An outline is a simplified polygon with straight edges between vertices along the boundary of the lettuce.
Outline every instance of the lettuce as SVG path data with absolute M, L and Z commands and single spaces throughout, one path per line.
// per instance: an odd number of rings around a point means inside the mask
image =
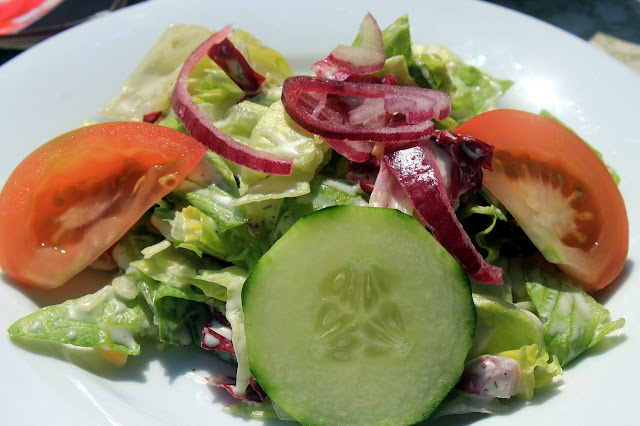
M 532 313 L 522 309 L 511 303 L 489 296 L 473 294 L 473 299 L 477 314 L 477 322 L 476 333 L 472 347 L 466 359 L 471 359 L 486 354 L 496 355 L 502 352 L 516 349 L 533 344 L 544 348 L 544 342 L 542 326 L 539 319 Z
M 171 108 L 171 97 L 175 83 L 183 63 L 195 48 L 214 32 L 202 26 L 177 24 L 169 26 L 144 57 L 124 83 L 119 92 L 110 103 L 103 108 L 102 113 L 105 117 L 116 120 L 135 121 L 141 121 L 144 114 L 156 111 L 160 111 L 167 115 Z
M 625 323 L 624 317 L 614 321 L 609 321 L 609 311 L 592 297 L 571 282 L 562 273 L 544 270 L 532 264 L 523 264 L 526 288 L 536 308 L 544 328 L 544 340 L 550 354 L 558 358 L 563 367 L 581 353 L 598 343 L 608 334 L 623 327 Z
M 290 176 L 275 176 L 243 168 L 239 176 L 241 197 L 236 201 L 236 205 L 303 195 L 310 191 L 309 182 L 314 176 L 319 167 L 325 162 L 325 156 L 329 150 L 329 146 L 318 136 L 311 134 L 300 128 L 289 119 L 281 102 L 279 101 L 271 105 L 266 113 L 262 116 L 253 129 L 249 140 L 247 144 L 254 148 L 294 159 L 293 169 Z
M 415 44 L 411 40 L 408 16 L 404 15 L 382 31 L 383 46 L 388 59 L 387 70 L 393 69 L 398 70 L 403 83 L 410 83 L 409 76 L 418 86 L 442 90 L 452 95 L 452 108 L 448 122 L 442 123 L 441 128 L 452 128 L 478 114 L 494 108 L 498 100 L 511 86 L 514 82 L 496 78 L 482 71 L 476 67 L 466 64 L 456 54 L 446 47 L 435 45 L 425 45 Z M 405 67 L 409 74 L 405 73 Z
M 82 347 L 100 348 L 130 355 L 139 355 L 141 345 L 135 340 L 137 336 L 155 335 L 157 331 L 150 317 L 150 313 L 141 299 L 137 290 L 131 291 L 132 283 L 126 278 L 118 277 L 112 285 L 107 285 L 97 292 L 77 299 L 65 301 L 61 304 L 45 307 L 13 323 L 8 330 L 12 339 L 23 341 L 30 339 L 40 339 Z
M 455 212 L 461 223 L 473 216 L 475 223 L 479 223 L 478 229 L 471 232 L 474 238 L 476 245 L 486 252 L 485 258 L 487 262 L 493 263 L 498 259 L 503 242 L 501 239 L 490 238 L 489 236 L 496 227 L 498 221 L 507 222 L 507 218 L 501 206 L 493 203 L 486 203 L 480 204 L 475 197 L 474 199 L 469 199 Z M 489 201 L 485 197 L 484 201 Z
M 337 205 L 366 205 L 367 203 L 363 197 L 364 195 L 358 184 L 350 181 L 336 179 L 319 176 L 310 181 L 310 191 L 305 195 L 293 198 L 288 198 L 283 201 L 277 223 L 272 237 L 272 241 L 276 240 L 289 230 L 298 219 L 308 214 L 326 207 Z
M 521 385 L 520 395 L 527 400 L 531 400 L 533 396 L 535 388 L 549 385 L 552 382 L 553 378 L 562 374 L 562 370 L 559 360 L 555 355 L 551 355 L 541 347 L 534 345 L 524 346 L 518 350 L 506 351 L 498 355 L 511 358 L 517 361 L 520 369 Z

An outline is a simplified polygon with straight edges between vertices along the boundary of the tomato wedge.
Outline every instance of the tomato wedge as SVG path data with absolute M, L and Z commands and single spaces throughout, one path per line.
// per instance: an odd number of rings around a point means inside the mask
M 477 116 L 459 126 L 454 132 L 472 136 L 495 146 L 492 172 L 485 171 L 483 183 L 504 205 L 547 260 L 556 264 L 574 282 L 590 293 L 609 285 L 620 273 L 625 264 L 628 251 L 629 227 L 625 204 L 617 187 L 607 168 L 587 144 L 567 128 L 551 119 L 528 112 L 504 109 L 488 112 Z
M 11 174 L 0 194 L 0 266 L 5 273 L 26 286 L 44 288 L 56 288 L 86 267 L 112 245 L 154 204 L 178 185 L 206 154 L 206 148 L 194 139 L 177 131 L 148 123 L 112 122 L 83 127 L 60 136 L 45 144 L 26 157 Z

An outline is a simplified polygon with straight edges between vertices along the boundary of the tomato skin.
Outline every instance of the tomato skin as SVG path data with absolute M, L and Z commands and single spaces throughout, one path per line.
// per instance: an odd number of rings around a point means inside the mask
M 622 272 L 628 254 L 629 228 L 625 205 L 617 186 L 603 163 L 586 143 L 563 125 L 543 116 L 523 111 L 503 109 L 481 114 L 460 125 L 454 132 L 472 136 L 495 146 L 493 171 L 484 173 L 483 183 L 506 207 L 532 241 L 549 261 L 556 264 L 571 279 L 591 294 L 609 284 Z
M 110 122 L 80 128 L 57 137 L 38 148 L 24 159 L 11 174 L 0 193 L 0 266 L 4 272 L 25 286 L 43 288 L 58 287 L 87 266 L 113 245 L 137 220 L 161 198 L 177 186 L 206 154 L 206 148 L 194 139 L 177 131 L 148 123 Z

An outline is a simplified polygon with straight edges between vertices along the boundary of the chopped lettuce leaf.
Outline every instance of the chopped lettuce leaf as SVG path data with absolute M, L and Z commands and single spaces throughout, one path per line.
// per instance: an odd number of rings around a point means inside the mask
M 290 158 L 294 160 L 293 170 L 290 176 L 275 176 L 243 168 L 240 175 L 240 187 L 241 197 L 234 203 L 238 205 L 280 198 L 301 196 L 309 192 L 309 182 L 314 176 L 319 166 L 323 164 L 329 147 L 320 137 L 311 134 L 300 128 L 290 120 L 284 110 L 283 104 L 279 101 L 269 107 L 268 111 L 262 116 L 253 129 L 248 145 L 254 148 Z
M 444 46 L 432 45 L 426 46 L 414 44 L 412 47 L 416 63 L 420 65 L 418 68 L 423 74 L 426 67 L 429 71 L 432 87 L 448 92 L 452 97 L 452 107 L 450 117 L 460 123 L 465 121 L 476 115 L 494 108 L 500 98 L 512 86 L 513 82 L 508 80 L 503 80 L 495 78 L 475 67 L 465 63 L 453 52 Z
M 461 222 L 469 218 L 474 215 L 479 215 L 486 218 L 485 224 L 481 226 L 479 231 L 474 233 L 475 243 L 481 248 L 485 250 L 487 254 L 485 258 L 487 262 L 492 263 L 496 261 L 500 254 L 500 249 L 502 245 L 502 241 L 491 240 L 486 237 L 495 229 L 498 220 L 506 222 L 507 218 L 505 214 L 499 206 L 494 204 L 490 204 L 486 205 L 477 203 L 473 198 L 462 205 L 456 212 L 458 218 Z M 478 216 L 473 219 L 478 220 Z
M 539 319 L 530 312 L 519 308 L 515 305 L 493 297 L 474 294 L 473 299 L 477 314 L 477 325 L 475 338 L 467 359 L 472 359 L 485 354 L 495 355 L 508 350 L 518 349 L 523 346 L 532 345 L 544 346 L 542 325 Z
M 521 396 L 528 400 L 532 399 L 535 388 L 545 386 L 551 383 L 553 378 L 562 374 L 562 370 L 559 360 L 555 355 L 551 356 L 541 347 L 535 345 L 524 346 L 518 350 L 505 351 L 498 355 L 508 357 L 518 361 L 520 369 L 521 385 Z
M 225 307 L 225 315 L 230 324 L 233 333 L 232 340 L 237 367 L 236 381 L 234 394 L 240 396 L 244 395 L 249 386 L 252 375 L 250 371 L 248 351 L 246 337 L 244 329 L 244 316 L 242 302 L 242 289 L 245 281 L 248 274 L 244 274 L 240 279 L 232 281 L 227 289 L 227 299 Z
M 157 111 L 167 114 L 170 110 L 171 95 L 178 75 L 183 63 L 196 47 L 212 34 L 212 30 L 196 25 L 184 25 L 178 24 L 169 26 L 164 33 L 155 43 L 132 73 L 126 80 L 116 97 L 103 109 L 102 113 L 105 117 L 116 120 L 141 121 L 144 114 Z
M 408 15 L 403 15 L 382 31 L 383 47 L 387 56 L 393 63 L 388 65 L 388 70 L 394 69 L 398 70 L 403 82 L 408 82 L 402 63 L 396 56 L 403 56 L 410 77 L 419 86 L 445 91 L 452 96 L 452 107 L 449 119 L 438 127 L 450 129 L 476 115 L 494 108 L 498 100 L 511 86 L 514 82 L 496 78 L 482 71 L 476 67 L 466 64 L 454 53 L 446 47 L 435 45 L 423 45 L 412 43 Z
M 131 291 L 132 283 L 120 276 L 116 285 L 107 285 L 97 292 L 77 299 L 65 301 L 61 304 L 45 307 L 17 321 L 9 327 L 8 332 L 12 339 L 42 339 L 76 346 L 98 348 L 136 356 L 140 353 L 140 345 L 135 339 L 140 336 L 155 335 L 157 331 L 150 318 L 150 314 L 136 291 Z
M 162 283 L 151 278 L 135 268 L 130 268 L 127 273 L 127 278 L 135 282 L 153 312 L 153 321 L 158 328 L 158 340 L 163 343 L 178 345 L 187 345 L 196 344 L 200 342 L 203 325 L 210 315 L 208 305 L 204 303 L 205 297 L 196 292 L 186 293 L 184 289 Z M 202 301 L 193 301 L 193 296 L 197 297 Z
M 536 308 L 544 328 L 544 339 L 549 353 L 559 359 L 560 365 L 564 366 L 584 351 L 599 342 L 606 335 L 623 327 L 625 322 L 624 318 L 609 322 L 609 311 L 592 297 L 569 281 L 563 274 L 554 271 L 550 272 L 528 263 L 523 265 L 524 276 L 526 281 L 526 288 Z
M 294 75 L 286 60 L 280 53 L 264 44 L 259 40 L 247 32 L 240 29 L 234 29 L 230 36 L 230 40 L 242 54 L 256 72 L 265 78 L 264 85 L 271 87 L 281 86 L 286 78 Z
M 223 301 L 227 301 L 227 286 L 235 282 L 228 277 L 225 272 L 241 276 L 243 283 L 246 276 L 246 270 L 235 266 L 228 266 L 214 258 L 207 256 L 199 257 L 191 251 L 174 247 L 161 241 L 159 250 L 148 251 L 149 255 L 139 260 L 132 262 L 130 266 L 137 269 L 152 279 L 176 288 L 180 290 L 183 298 L 200 302 L 208 302 L 209 299 L 213 298 Z
M 283 202 L 277 224 L 272 239 L 274 241 L 281 237 L 284 233 L 290 229 L 297 220 L 304 216 L 320 209 L 336 205 L 365 205 L 368 203 L 363 199 L 364 194 L 361 190 L 358 184 L 349 181 L 329 178 L 319 176 L 310 181 L 310 192 L 302 196 L 292 198 L 288 198 Z

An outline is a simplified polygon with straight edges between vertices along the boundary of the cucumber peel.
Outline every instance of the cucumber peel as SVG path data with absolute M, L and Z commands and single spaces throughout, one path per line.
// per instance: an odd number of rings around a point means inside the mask
M 318 211 L 302 218 L 260 259 L 244 285 L 242 294 L 249 359 L 251 371 L 267 394 L 290 415 L 303 424 L 412 424 L 427 418 L 458 381 L 475 334 L 476 316 L 468 277 L 458 264 L 414 218 L 392 209 L 355 206 L 335 206 Z

